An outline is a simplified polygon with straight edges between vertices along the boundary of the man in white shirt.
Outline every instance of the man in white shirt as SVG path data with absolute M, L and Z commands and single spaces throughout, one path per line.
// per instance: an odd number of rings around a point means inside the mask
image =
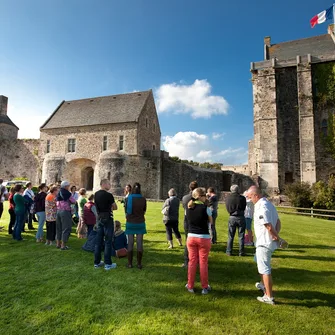
M 248 196 L 254 204 L 254 227 L 256 239 L 256 258 L 258 270 L 261 277 L 261 283 L 256 283 L 256 287 L 264 292 L 264 296 L 256 298 L 261 302 L 274 305 L 274 301 L 272 289 L 271 260 L 272 253 L 278 248 L 280 226 L 281 226 L 277 211 L 273 204 L 263 197 L 259 188 L 255 186 L 251 186 L 248 191 Z

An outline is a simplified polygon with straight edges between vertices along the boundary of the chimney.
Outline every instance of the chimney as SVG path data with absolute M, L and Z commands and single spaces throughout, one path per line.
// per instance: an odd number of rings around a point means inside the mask
M 271 38 L 270 36 L 266 36 L 265 38 L 264 36 L 264 58 L 265 60 L 269 60 L 270 58 L 269 53 L 269 49 L 271 45 Z
M 0 95 L 0 115 L 7 115 L 7 110 L 8 98 L 2 95 Z
M 330 24 L 328 27 L 328 34 L 332 37 L 334 44 L 335 42 L 335 24 Z

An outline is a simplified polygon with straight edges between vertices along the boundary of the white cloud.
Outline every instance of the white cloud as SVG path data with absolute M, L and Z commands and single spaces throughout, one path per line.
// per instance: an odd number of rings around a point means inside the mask
M 189 114 L 194 118 L 209 118 L 213 115 L 223 115 L 227 114 L 229 106 L 228 102 L 221 96 L 211 95 L 212 86 L 210 84 L 207 80 L 200 80 L 196 79 L 194 83 L 190 85 L 173 83 L 161 85 L 156 91 L 156 96 L 158 111 L 159 113 L 168 112 Z
M 49 115 L 42 115 L 42 111 L 40 107 L 32 106 L 34 107 L 17 107 L 14 105 L 9 104 L 8 107 L 8 113 L 7 113 L 10 118 L 19 129 L 18 137 L 27 139 L 32 138 L 39 138 L 40 134 L 39 129 L 47 119 Z
M 212 152 L 211 150 L 207 151 L 202 150 L 195 156 L 198 158 L 203 159 L 207 159 L 211 157 L 212 156 Z
M 217 140 L 222 139 L 222 137 L 226 134 L 224 133 L 212 133 L 212 139 Z
M 192 160 L 199 162 L 219 162 L 225 165 L 232 165 L 243 164 L 247 161 L 248 153 L 244 148 L 233 148 L 229 147 L 228 149 L 220 150 L 219 149 L 215 150 L 214 142 L 210 136 L 189 131 L 191 132 L 179 132 L 172 136 L 164 136 L 162 142 L 164 149 L 169 152 L 170 156 L 177 156 L 182 159 Z

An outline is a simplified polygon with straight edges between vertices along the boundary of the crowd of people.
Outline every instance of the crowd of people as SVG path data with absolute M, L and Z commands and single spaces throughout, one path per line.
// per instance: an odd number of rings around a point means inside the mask
M 117 267 L 112 261 L 112 257 L 128 257 L 127 267 L 132 269 L 135 240 L 136 242 L 136 267 L 142 270 L 143 246 L 143 236 L 147 233 L 145 218 L 147 203 L 141 192 L 141 185 L 137 183 L 125 186 L 125 195 L 123 200 L 126 222 L 126 231 L 121 230 L 121 223 L 113 219 L 113 211 L 118 209 L 114 196 L 110 193 L 111 185 L 108 179 L 101 180 L 100 190 L 89 196 L 83 187 L 77 192 L 76 187 L 65 181 L 49 186 L 43 183 L 38 188 L 38 194 L 34 194 L 31 183 L 27 183 L 25 191 L 22 185 L 16 185 L 8 192 L 0 180 L 0 219 L 2 214 L 4 200 L 8 199 L 10 220 L 7 232 L 12 235 L 14 240 L 22 241 L 21 234 L 27 224 L 29 229 L 34 229 L 32 221 L 38 222 L 35 242 L 54 246 L 61 250 L 69 250 L 68 242 L 74 222 L 77 226 L 77 234 L 79 238 L 87 238 L 85 245 L 89 245 L 94 254 L 94 268 L 104 267 L 106 271 Z M 272 252 L 286 241 L 279 239 L 281 224 L 275 207 L 261 193 L 260 189 L 253 186 L 241 196 L 238 185 L 231 185 L 230 194 L 225 201 L 226 208 L 229 214 L 228 229 L 227 256 L 233 256 L 233 241 L 237 230 L 239 241 L 239 256 L 245 256 L 245 245 L 253 245 L 252 221 L 254 218 L 254 229 L 256 237 L 256 253 L 255 258 L 261 279 L 255 286 L 264 293 L 258 300 L 265 303 L 274 304 L 272 289 L 271 264 Z M 198 182 L 194 181 L 189 184 L 189 192 L 181 200 L 184 211 L 184 228 L 186 240 L 183 267 L 188 269 L 187 291 L 193 294 L 197 268 L 199 267 L 202 294 L 207 294 L 211 289 L 208 278 L 208 259 L 212 244 L 217 244 L 216 220 L 218 215 L 218 198 L 213 187 L 206 189 L 198 186 Z M 179 230 L 179 215 L 180 199 L 173 188 L 168 191 L 168 197 L 162 207 L 163 220 L 166 230 L 168 248 L 173 249 L 173 233 L 177 239 L 179 246 L 183 245 L 181 234 Z M 46 225 L 46 239 L 44 239 L 44 225 Z M 103 250 L 104 260 L 100 257 Z

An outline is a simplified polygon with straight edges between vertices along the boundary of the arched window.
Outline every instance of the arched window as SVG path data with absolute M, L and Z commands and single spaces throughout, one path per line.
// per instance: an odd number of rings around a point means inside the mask
M 323 119 L 321 125 L 321 132 L 323 136 L 327 136 L 328 134 L 328 123 L 326 119 Z

